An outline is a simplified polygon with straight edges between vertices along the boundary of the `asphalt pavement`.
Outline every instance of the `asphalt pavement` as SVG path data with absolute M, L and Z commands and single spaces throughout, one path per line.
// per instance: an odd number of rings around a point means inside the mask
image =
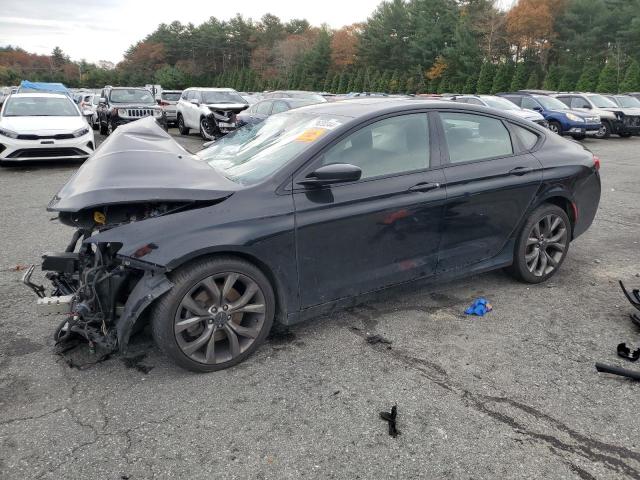
M 0 479 L 290 479 L 311 478 L 334 479 L 429 478 L 481 479 L 564 478 L 569 479 L 640 478 L 640 419 L 636 407 L 640 384 L 595 372 L 595 360 L 634 368 L 615 356 L 617 343 L 640 344 L 639 332 L 627 318 L 632 309 L 617 285 L 618 278 L 640 288 L 640 138 L 584 141 L 602 160 L 603 193 L 599 212 L 591 229 L 573 243 L 561 271 L 548 283 L 536 286 L 521 285 L 499 271 L 433 287 L 413 285 L 357 307 L 274 332 L 256 354 L 234 368 L 211 374 L 192 374 L 179 369 L 163 357 L 143 331 L 126 357 L 115 355 L 105 360 L 82 349 L 72 358 L 55 354 L 52 334 L 60 318 L 37 312 L 34 297 L 20 282 L 23 265 L 37 263 L 43 251 L 64 249 L 73 231 L 55 221 L 44 207 L 77 168 L 77 163 L 0 168 L 0 464 Z M 463 311 L 478 296 L 489 298 L 495 310 L 481 318 L 464 316 Z M 397 404 L 399 437 L 392 438 L 379 414 Z M 190 150 L 197 150 L 202 142 L 195 135 L 176 138 Z M 369 334 L 378 334 L 393 343 L 367 343 Z

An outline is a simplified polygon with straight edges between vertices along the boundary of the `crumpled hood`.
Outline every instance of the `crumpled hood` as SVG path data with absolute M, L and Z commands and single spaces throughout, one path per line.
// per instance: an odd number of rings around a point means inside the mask
M 238 184 L 229 180 L 176 143 L 170 135 L 164 131 L 151 116 L 120 127 L 109 136 L 52 199 L 48 207 L 48 211 L 61 211 L 74 212 L 87 208 L 107 205 L 150 202 L 211 201 L 227 197 L 240 188 Z
M 248 104 L 240 103 L 212 103 L 210 104 L 205 104 L 205 106 L 212 110 L 235 111 L 233 112 L 238 113 L 248 108 L 249 106 Z

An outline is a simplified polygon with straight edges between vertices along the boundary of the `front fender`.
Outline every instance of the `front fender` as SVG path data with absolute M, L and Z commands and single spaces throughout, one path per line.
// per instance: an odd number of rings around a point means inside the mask
M 123 311 L 116 324 L 117 339 L 120 351 L 125 354 L 133 327 L 144 310 L 154 301 L 171 289 L 175 285 L 164 274 L 147 271 L 133 289 L 128 298 Z

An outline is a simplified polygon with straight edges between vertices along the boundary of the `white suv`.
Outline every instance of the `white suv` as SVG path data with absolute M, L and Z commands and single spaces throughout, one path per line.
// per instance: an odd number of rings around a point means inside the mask
M 177 121 L 179 130 L 182 135 L 188 135 L 191 129 L 197 129 L 204 140 L 213 140 L 228 133 L 236 128 L 236 115 L 250 106 L 235 90 L 228 88 L 189 88 L 184 90 L 177 104 Z

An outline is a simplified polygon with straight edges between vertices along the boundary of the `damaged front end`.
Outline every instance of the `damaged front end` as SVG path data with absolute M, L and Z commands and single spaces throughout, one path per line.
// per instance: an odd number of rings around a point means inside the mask
M 26 271 L 22 281 L 38 295 L 38 305 L 50 313 L 65 315 L 55 334 L 56 342 L 64 341 L 75 335 L 85 338 L 91 346 L 98 346 L 108 351 L 125 351 L 135 324 L 149 305 L 174 286 L 166 274 L 166 268 L 147 259 L 156 249 L 161 248 L 162 237 L 147 241 L 144 234 L 144 221 L 214 205 L 231 195 L 233 183 L 216 174 L 206 163 L 200 162 L 174 142 L 151 117 L 122 127 L 115 131 L 57 194 L 48 206 L 48 210 L 56 212 L 60 222 L 76 230 L 64 251 L 44 253 L 41 269 L 52 287 L 49 295 L 44 287 L 33 282 L 34 265 Z M 125 228 L 137 230 L 138 236 L 122 233 Z
M 210 113 L 207 115 L 202 123 L 202 133 L 206 140 L 214 140 L 233 131 L 238 127 L 237 118 L 237 114 L 248 108 L 248 105 L 242 104 L 213 104 L 208 106 Z

